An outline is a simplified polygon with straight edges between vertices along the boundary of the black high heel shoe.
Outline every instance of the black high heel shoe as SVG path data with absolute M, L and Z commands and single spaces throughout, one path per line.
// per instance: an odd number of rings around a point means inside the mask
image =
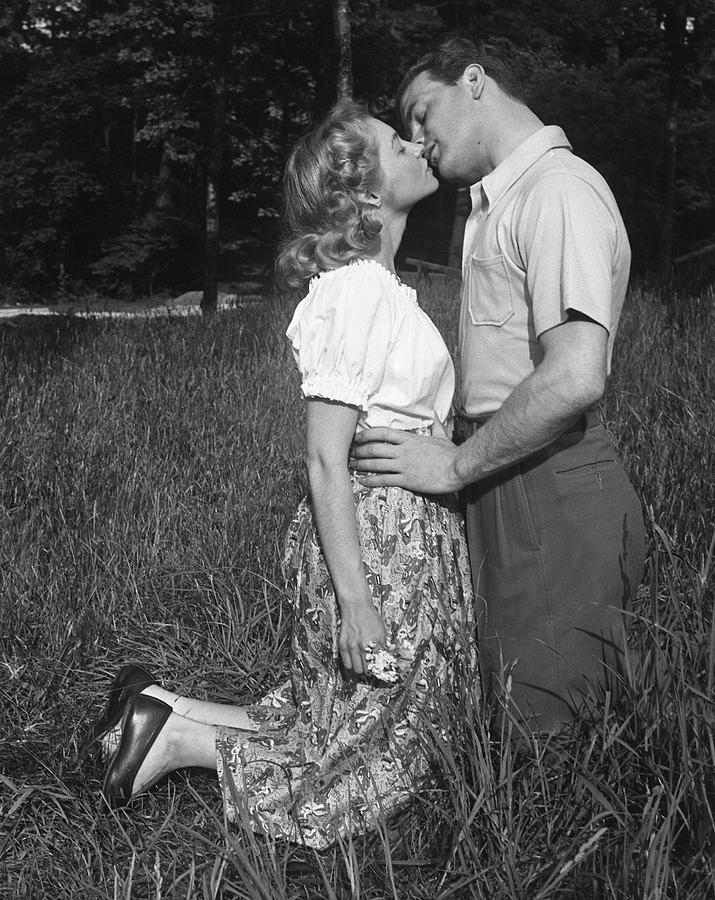
M 113 729 L 119 722 L 128 704 L 145 689 L 153 684 L 159 684 L 158 680 L 148 671 L 137 663 L 133 663 L 125 666 L 117 673 L 109 689 L 107 702 L 102 716 L 95 722 L 78 753 L 80 761 L 86 757 L 103 736 Z
M 126 805 L 132 797 L 135 778 L 148 753 L 173 711 L 172 707 L 162 701 L 150 696 L 139 694 L 134 700 L 125 723 L 119 747 L 108 769 L 102 791 L 105 801 L 108 805 L 118 807 Z

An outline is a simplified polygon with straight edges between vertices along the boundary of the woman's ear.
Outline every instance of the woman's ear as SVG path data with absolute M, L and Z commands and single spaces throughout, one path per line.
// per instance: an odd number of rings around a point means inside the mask
M 361 199 L 364 203 L 375 206 L 376 208 L 380 208 L 381 204 L 381 199 L 379 195 L 372 192 L 367 192 L 361 196 Z

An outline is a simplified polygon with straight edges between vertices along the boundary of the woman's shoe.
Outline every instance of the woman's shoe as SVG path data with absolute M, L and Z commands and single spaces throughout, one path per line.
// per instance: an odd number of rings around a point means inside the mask
M 94 744 L 100 741 L 102 737 L 118 725 L 126 708 L 131 701 L 145 689 L 151 685 L 160 683 L 151 673 L 141 666 L 133 663 L 125 666 L 117 673 L 110 687 L 107 702 L 103 714 L 94 724 L 79 751 L 80 760 L 87 756 Z
M 136 776 L 148 753 L 173 711 L 172 707 L 162 701 L 150 696 L 140 694 L 135 697 L 124 726 L 120 745 L 108 769 L 102 791 L 105 801 L 111 806 L 124 806 L 131 799 Z

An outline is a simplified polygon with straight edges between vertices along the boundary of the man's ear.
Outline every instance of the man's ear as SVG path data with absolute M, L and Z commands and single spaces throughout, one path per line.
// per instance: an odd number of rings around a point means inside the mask
M 486 74 L 483 67 L 479 64 L 474 63 L 466 67 L 463 76 L 469 89 L 473 99 L 477 100 L 481 97 L 486 83 Z

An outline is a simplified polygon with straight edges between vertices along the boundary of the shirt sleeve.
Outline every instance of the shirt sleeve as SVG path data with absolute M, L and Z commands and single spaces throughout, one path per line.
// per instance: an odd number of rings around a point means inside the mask
M 526 272 L 526 285 L 533 304 L 534 325 L 537 336 L 566 320 L 568 310 L 579 311 L 596 321 L 610 332 L 612 325 L 612 270 L 616 239 L 616 224 L 606 204 L 594 187 L 576 175 L 564 172 L 551 174 L 539 181 L 529 193 L 519 220 L 517 238 Z
M 378 391 L 384 377 L 395 317 L 394 305 L 385 287 L 368 267 L 346 267 L 319 277 L 307 298 L 301 315 L 291 325 L 287 333 L 302 380 L 301 388 L 304 396 L 334 400 L 367 411 L 369 398 Z

